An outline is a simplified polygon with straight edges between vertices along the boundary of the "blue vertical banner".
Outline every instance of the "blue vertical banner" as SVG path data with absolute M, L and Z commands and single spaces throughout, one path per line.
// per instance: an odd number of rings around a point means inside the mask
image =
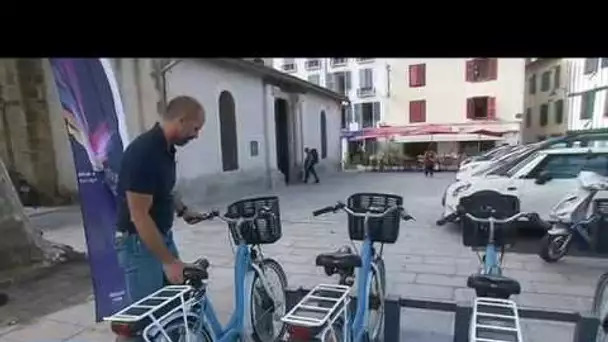
M 121 309 L 126 303 L 126 290 L 124 274 L 119 265 L 114 245 L 114 237 L 117 217 L 116 198 L 116 188 L 119 168 L 124 146 L 128 143 L 127 138 L 124 112 L 116 81 L 108 59 L 50 59 L 55 82 L 62 108 L 62 114 L 70 140 L 77 177 L 80 201 L 96 305 L 96 320 L 99 321 Z

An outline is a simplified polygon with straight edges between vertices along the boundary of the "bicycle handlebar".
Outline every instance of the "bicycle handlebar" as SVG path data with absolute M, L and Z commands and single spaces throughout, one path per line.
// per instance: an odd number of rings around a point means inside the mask
M 223 221 L 227 223 L 241 223 L 250 222 L 255 220 L 261 215 L 272 214 L 271 208 L 265 206 L 257 210 L 253 216 L 249 217 L 244 217 L 232 218 L 225 215 L 221 215 L 219 211 L 215 209 L 203 214 L 203 220 L 211 220 L 215 218 L 218 218 Z
M 380 213 L 374 212 L 368 209 L 368 211 L 363 213 L 359 213 L 355 212 L 349 208 L 342 202 L 338 202 L 335 206 L 329 206 L 313 211 L 313 216 L 318 216 L 332 212 L 333 213 L 342 210 L 355 217 L 359 217 L 380 218 L 384 217 L 393 212 L 397 210 L 400 211 L 400 217 L 405 221 L 412 220 L 416 221 L 414 217 L 406 213 L 404 208 L 401 206 L 392 206 Z
M 537 213 L 521 212 L 514 215 L 508 218 L 504 219 L 499 219 L 491 217 L 487 218 L 479 218 L 474 216 L 469 213 L 465 212 L 462 208 L 458 208 L 458 210 L 451 214 L 437 221 L 437 225 L 443 225 L 448 222 L 462 215 L 467 217 L 471 220 L 475 222 L 482 223 L 507 223 L 512 222 L 522 217 L 526 217 L 527 218 L 534 223 L 544 226 L 547 224 L 541 219 Z

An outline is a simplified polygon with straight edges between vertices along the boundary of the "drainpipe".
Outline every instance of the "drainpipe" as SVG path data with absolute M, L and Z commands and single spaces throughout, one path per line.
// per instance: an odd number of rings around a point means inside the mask
M 270 155 L 270 147 L 271 143 L 269 140 L 269 123 L 271 112 L 269 109 L 268 97 L 268 84 L 262 81 L 262 93 L 263 119 L 264 141 L 265 164 L 266 170 L 265 169 L 266 176 L 267 188 L 274 191 L 274 183 L 272 180 L 271 162 Z M 272 103 L 273 107 L 274 110 L 274 103 Z
M 178 60 L 173 60 L 163 66 L 163 61 L 159 60 L 153 60 L 153 69 L 152 76 L 156 81 L 157 85 L 157 89 L 160 93 L 161 106 L 163 110 L 166 106 L 167 102 L 167 93 L 166 78 L 165 76 L 167 71 L 168 71 L 178 64 L 184 60 L 182 59 L 176 59 Z

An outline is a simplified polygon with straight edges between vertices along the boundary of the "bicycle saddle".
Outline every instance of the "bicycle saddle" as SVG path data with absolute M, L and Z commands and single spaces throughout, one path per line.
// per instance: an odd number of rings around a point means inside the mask
M 478 297 L 491 297 L 503 299 L 507 299 L 512 295 L 520 294 L 521 290 L 521 286 L 517 280 L 508 277 L 491 275 L 477 274 L 471 274 L 467 280 L 467 287 L 475 289 L 475 290 Z
M 196 281 L 207 280 L 209 276 L 207 270 L 210 264 L 207 259 L 201 258 L 196 261 L 192 264 L 188 265 L 184 268 L 183 275 L 186 280 L 194 280 Z
M 316 258 L 316 265 L 331 268 L 336 268 L 340 269 L 353 268 L 361 267 L 362 262 L 360 256 L 352 252 L 350 248 L 346 247 L 347 248 L 342 248 L 335 252 L 319 254 Z

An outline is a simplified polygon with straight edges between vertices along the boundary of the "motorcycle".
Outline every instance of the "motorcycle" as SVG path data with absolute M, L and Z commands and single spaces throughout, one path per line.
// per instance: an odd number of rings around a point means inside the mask
M 539 255 L 545 262 L 556 262 L 567 254 L 573 240 L 578 240 L 586 249 L 594 246 L 594 230 L 608 213 L 604 208 L 608 208 L 608 199 L 594 200 L 594 198 L 599 191 L 608 190 L 608 178 L 591 171 L 581 171 L 578 176 L 579 186 L 576 192 L 567 195 L 554 206 L 549 214 L 551 227 L 541 241 Z

